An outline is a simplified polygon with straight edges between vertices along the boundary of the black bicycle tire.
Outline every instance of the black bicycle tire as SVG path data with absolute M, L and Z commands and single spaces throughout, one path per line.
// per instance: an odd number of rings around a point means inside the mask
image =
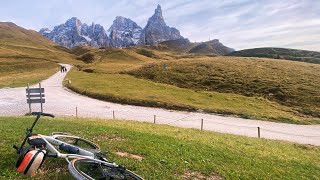
M 75 159 L 70 162 L 68 166 L 69 173 L 77 180 L 91 180 L 92 178 L 91 179 L 86 177 L 81 173 L 78 171 L 76 166 L 75 165 L 76 161 L 77 162 L 83 161 L 96 163 L 98 164 L 95 160 L 89 159 L 82 159 L 78 158 L 80 159 Z M 142 178 L 138 175 L 129 170 L 126 169 L 125 172 L 131 175 L 137 180 L 143 180 L 143 178 Z M 106 166 L 108 165 L 104 164 L 102 165 Z

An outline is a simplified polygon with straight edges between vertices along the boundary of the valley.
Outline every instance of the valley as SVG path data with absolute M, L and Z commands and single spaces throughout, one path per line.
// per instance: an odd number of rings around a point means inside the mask
M 26 92 L 27 83 L 34 89 L 40 82 L 44 92 L 45 103 L 31 103 L 31 110 L 53 114 L 55 118 L 42 117 L 32 133 L 48 134 L 54 132 L 63 132 L 82 137 L 100 146 L 102 154 L 88 152 L 92 147 L 77 138 L 73 146 L 68 146 L 69 141 L 59 145 L 52 139 L 59 152 L 73 154 L 65 156 L 54 151 L 45 143 L 31 148 L 45 150 L 47 159 L 41 168 L 35 170 L 37 175 L 31 179 L 67 179 L 76 178 L 74 169 L 78 168 L 85 177 L 99 176 L 99 179 L 116 179 L 115 174 L 122 175 L 124 167 L 146 179 L 212 179 L 216 180 L 231 179 L 320 179 L 320 101 L 319 2 L 313 1 L 290 2 L 266 1 L 161 1 L 162 6 L 154 1 L 69 1 L 25 2 L 12 0 L 2 4 L 0 30 L 0 129 L 2 140 L 0 144 L 0 179 L 30 179 L 26 175 L 16 172 L 16 161 L 19 155 L 12 149 L 12 145 L 20 143 L 25 132 L 32 132 L 27 127 L 32 123 L 35 113 L 29 113 Z M 102 161 L 106 164 L 113 162 L 122 166 L 100 170 Z M 30 95 L 38 102 L 41 93 Z M 85 159 L 71 162 L 72 157 Z M 86 158 L 91 163 L 82 164 Z M 65 66 L 65 73 L 59 70 Z M 86 167 L 87 175 L 81 169 Z M 67 161 L 58 158 L 67 157 Z M 84 149 L 76 148 L 81 145 Z

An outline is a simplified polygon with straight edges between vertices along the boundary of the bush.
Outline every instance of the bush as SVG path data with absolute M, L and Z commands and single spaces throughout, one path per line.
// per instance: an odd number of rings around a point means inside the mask
M 86 53 L 78 58 L 79 59 L 85 62 L 86 63 L 93 63 L 95 58 L 95 55 L 93 53 L 87 52 L 89 53 Z
M 140 49 L 136 52 L 139 54 L 152 58 L 157 58 L 157 57 L 152 51 L 144 49 Z

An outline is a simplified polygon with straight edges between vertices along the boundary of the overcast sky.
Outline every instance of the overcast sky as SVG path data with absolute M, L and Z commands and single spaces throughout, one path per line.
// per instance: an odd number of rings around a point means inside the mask
M 148 18 L 153 14 L 158 2 L 162 7 L 163 15 L 167 25 L 175 27 L 180 30 L 181 34 L 192 41 L 206 41 L 210 39 L 218 39 L 227 46 L 237 49 L 242 49 L 258 47 L 282 47 L 303 49 L 320 51 L 320 0 L 89 0 L 54 0 L 50 1 L 38 0 L 26 1 L 28 0 L 12 0 L 1 2 L 0 11 L 0 21 L 11 21 L 24 28 L 38 30 L 43 27 L 47 27 L 51 29 L 55 26 L 63 23 L 68 19 L 72 17 L 78 17 L 82 22 L 87 23 L 95 22 L 103 25 L 107 31 L 116 16 L 122 16 L 127 17 L 133 20 L 142 27 L 146 25 Z

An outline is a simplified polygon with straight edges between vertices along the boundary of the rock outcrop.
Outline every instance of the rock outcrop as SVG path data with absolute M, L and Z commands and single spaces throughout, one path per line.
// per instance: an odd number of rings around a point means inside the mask
M 54 28 L 51 32 L 48 28 L 44 28 L 39 31 L 39 33 L 58 44 L 69 48 L 73 48 L 77 46 L 91 46 L 100 47 L 109 46 L 109 39 L 102 25 L 92 23 L 90 26 L 86 24 L 83 24 L 80 20 L 75 17 L 73 17 L 65 22 L 65 23 L 54 27 Z
M 135 23 L 135 22 L 128 18 L 120 17 L 122 16 L 117 16 L 112 25 L 109 29 L 108 32 L 109 32 L 110 44 L 111 47 L 121 48 L 126 47 L 133 46 L 137 45 L 138 41 L 139 41 L 142 29 L 142 28 Z
M 179 30 L 176 29 L 171 27 L 167 26 L 163 18 L 162 14 L 162 10 L 160 5 L 158 5 L 153 16 L 149 18 L 148 22 L 146 26 L 143 30 L 140 37 L 139 45 L 153 45 L 158 43 L 161 42 L 170 40 L 181 39 L 183 38 L 180 34 Z

